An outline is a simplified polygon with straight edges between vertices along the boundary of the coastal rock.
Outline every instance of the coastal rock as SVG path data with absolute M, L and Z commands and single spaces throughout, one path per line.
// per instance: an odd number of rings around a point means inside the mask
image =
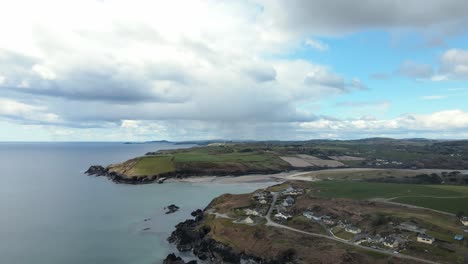
M 170 253 L 163 262 L 163 264 L 197 264 L 197 261 L 193 260 L 188 262 L 186 262 L 181 258 L 177 256 L 173 253 Z
M 104 176 L 106 176 L 108 172 L 109 171 L 105 168 L 99 165 L 92 165 L 85 173 L 89 175 Z
M 164 208 L 166 211 L 167 209 L 166 214 L 170 214 L 176 212 L 181 208 L 173 204 L 170 205 Z
M 221 264 L 222 263 L 238 263 L 261 264 L 275 264 L 294 263 L 294 261 L 290 259 L 285 260 L 282 256 L 277 259 L 271 260 L 263 259 L 259 257 L 247 255 L 247 254 L 237 252 L 232 248 L 211 238 L 207 235 L 211 230 L 206 226 L 202 226 L 202 222 L 204 219 L 203 211 L 199 209 L 190 214 L 196 219 L 190 219 L 176 225 L 176 229 L 168 239 L 169 242 L 176 244 L 177 249 L 182 252 L 187 251 L 191 251 L 201 260 L 205 263 Z

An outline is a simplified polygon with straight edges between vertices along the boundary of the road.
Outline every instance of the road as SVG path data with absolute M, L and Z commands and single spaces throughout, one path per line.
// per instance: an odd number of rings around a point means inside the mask
M 372 248 L 359 245 L 337 237 L 314 233 L 309 232 L 297 229 L 287 226 L 279 224 L 271 220 L 271 214 L 274 208 L 274 206 L 278 198 L 278 193 L 274 193 L 273 196 L 272 202 L 266 216 L 265 217 L 267 221 L 266 225 L 270 226 L 284 229 L 310 236 L 327 239 L 352 246 L 362 249 L 366 250 L 380 253 L 392 256 L 398 258 L 412 260 L 424 263 L 435 264 L 439 263 L 427 260 L 402 254 L 398 254 L 391 252 Z

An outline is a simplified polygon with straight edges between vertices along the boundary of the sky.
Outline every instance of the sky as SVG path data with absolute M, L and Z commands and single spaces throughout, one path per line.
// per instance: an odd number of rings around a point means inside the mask
M 156 1 L 152 0 L 40 0 L 0 0 L 0 141 L 124 141 L 221 139 L 262 140 L 353 139 L 370 137 L 468 139 L 468 0 L 333 0 Z

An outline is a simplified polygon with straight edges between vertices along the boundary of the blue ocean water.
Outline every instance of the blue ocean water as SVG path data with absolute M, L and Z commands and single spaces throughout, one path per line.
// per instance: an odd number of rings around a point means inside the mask
M 223 193 L 238 193 L 249 192 L 261 186 L 253 184 L 201 184 L 179 183 L 136 185 L 115 184 L 103 177 L 90 177 L 82 174 L 90 165 L 115 163 L 159 149 L 190 147 L 165 143 L 149 144 L 94 143 L 0 143 L 0 263 L 9 264 L 20 264 L 33 263 L 37 264 L 126 263 L 146 264 L 159 263 L 168 254 L 177 250 L 165 241 L 176 224 L 190 217 L 190 212 L 198 208 L 203 208 L 215 197 Z M 173 214 L 165 215 L 163 207 L 173 203 L 181 207 L 180 211 Z

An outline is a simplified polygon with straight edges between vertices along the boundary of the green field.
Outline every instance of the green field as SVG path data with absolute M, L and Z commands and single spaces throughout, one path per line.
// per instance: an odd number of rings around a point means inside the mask
M 314 192 L 316 196 L 328 198 L 344 198 L 361 199 L 384 198 L 389 198 L 402 197 L 392 200 L 392 201 L 414 205 L 457 214 L 460 211 L 468 212 L 468 198 L 437 198 L 440 197 L 460 197 L 468 195 L 468 186 L 451 186 L 431 185 L 401 184 L 379 183 L 374 183 L 347 181 L 323 181 L 313 183 L 313 187 L 320 189 L 320 192 Z
M 174 164 L 172 156 L 149 156 L 140 158 L 131 170 L 132 175 L 152 175 L 175 171 L 174 170 Z
M 468 213 L 468 197 L 462 198 L 442 198 L 420 197 L 404 197 L 402 198 L 394 199 L 393 201 L 401 203 L 409 204 L 433 209 L 452 213 L 455 214 L 459 212 L 464 212 Z
M 231 173 L 238 173 L 256 171 L 281 171 L 290 168 L 290 165 L 284 161 L 276 154 L 268 152 L 248 150 L 228 146 L 226 147 L 202 147 L 169 151 L 162 154 L 151 155 L 140 157 L 118 164 L 112 165 L 111 170 L 125 175 L 128 177 L 133 177 L 158 175 L 169 172 L 178 171 L 188 172 L 192 171 L 198 174 L 205 172 L 208 174 L 214 174 L 219 173 L 223 175 Z

